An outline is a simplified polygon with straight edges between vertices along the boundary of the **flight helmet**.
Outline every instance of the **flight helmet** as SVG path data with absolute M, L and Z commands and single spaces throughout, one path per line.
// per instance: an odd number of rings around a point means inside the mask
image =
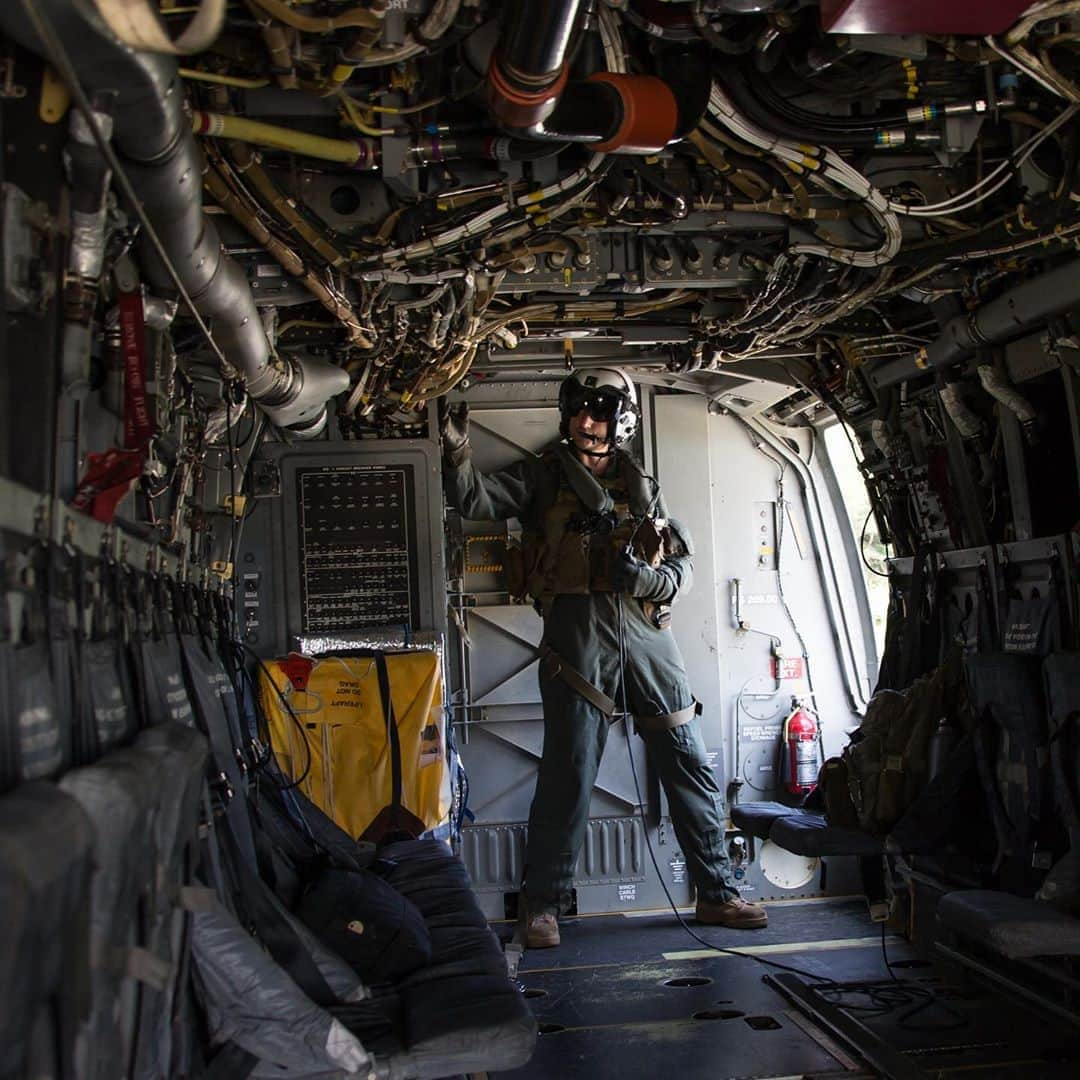
M 588 409 L 594 420 L 608 420 L 608 440 L 611 445 L 621 448 L 631 441 L 637 429 L 639 413 L 636 388 L 629 377 L 619 368 L 594 368 L 574 372 L 562 382 L 559 394 L 560 432 L 564 438 L 569 438 L 569 422 L 571 417 L 584 409 Z

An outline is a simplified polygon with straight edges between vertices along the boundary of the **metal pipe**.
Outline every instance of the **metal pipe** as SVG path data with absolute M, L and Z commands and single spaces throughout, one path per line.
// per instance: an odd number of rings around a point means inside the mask
M 488 72 L 488 99 L 492 113 L 500 123 L 510 129 L 526 129 L 540 123 L 551 114 L 566 84 L 568 73 L 566 58 L 582 0 L 514 0 L 504 7 L 500 45 L 492 55 Z
M 870 372 L 871 381 L 880 389 L 918 376 L 924 372 L 941 368 L 971 356 L 978 348 L 1006 341 L 1080 304 L 1080 261 L 1075 260 L 1025 281 L 973 312 L 955 317 L 947 323 L 938 338 L 912 355 L 882 363 Z
M 655 76 L 600 72 L 569 84 L 567 55 L 581 8 L 580 0 L 522 0 L 507 6 L 500 41 L 491 58 L 488 73 L 488 102 L 493 116 L 506 131 L 531 139 L 588 143 L 600 152 L 657 153 L 674 137 L 679 125 L 679 107 L 670 85 Z
M 62 155 L 71 188 L 71 231 L 64 291 L 65 323 L 62 342 L 61 384 L 64 394 L 82 398 L 89 389 L 92 316 L 97 303 L 105 249 L 107 209 L 106 198 L 112 173 L 95 143 L 86 119 L 80 110 L 71 110 L 70 137 Z M 106 133 L 112 131 L 111 95 L 99 95 L 93 103 L 95 120 Z
M 275 425 L 289 428 L 302 437 L 313 437 L 325 427 L 327 398 L 347 388 L 347 373 L 336 368 L 339 377 L 331 378 L 318 364 L 309 372 L 309 358 L 273 358 L 243 267 L 225 253 L 213 220 L 202 212 L 201 158 L 183 110 L 184 96 L 175 58 L 133 51 L 123 46 L 71 0 L 38 0 L 37 7 L 67 50 L 79 58 L 79 82 L 91 93 L 115 91 L 114 142 L 132 188 L 158 233 L 164 249 L 200 315 L 214 319 L 214 336 L 229 363 L 243 378 L 248 392 Z M 48 50 L 18 5 L 0 5 L 0 28 L 29 49 L 48 58 Z M 174 281 L 149 242 L 140 244 L 140 260 L 153 291 L 168 295 L 174 292 Z

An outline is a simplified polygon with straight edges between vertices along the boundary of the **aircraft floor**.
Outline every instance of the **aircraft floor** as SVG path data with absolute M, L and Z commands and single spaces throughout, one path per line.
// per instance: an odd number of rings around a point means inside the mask
M 628 1080 L 655 1076 L 670 1080 L 746 1080 L 878 1076 L 762 979 L 772 969 L 754 959 L 713 953 L 688 936 L 671 914 L 587 916 L 564 921 L 560 948 L 526 952 L 519 968 L 518 979 L 539 1023 L 541 1035 L 532 1062 L 520 1069 L 498 1075 L 501 1080 Z M 881 927 L 871 923 L 862 900 L 771 903 L 769 928 L 747 933 L 689 925 L 707 941 L 844 983 L 870 981 L 887 985 L 875 1008 L 866 994 L 847 994 L 843 1001 L 864 1007 L 856 1016 L 928 1077 L 1023 1077 L 1044 1080 L 1075 1076 L 1080 1055 L 1080 1033 L 1020 1008 L 1015 1002 L 975 986 L 948 983 L 892 932 L 884 940 L 899 987 L 883 964 Z M 934 990 L 932 1003 L 912 1012 L 926 997 L 910 998 L 921 991 Z M 495 927 L 507 941 L 514 927 L 503 923 Z

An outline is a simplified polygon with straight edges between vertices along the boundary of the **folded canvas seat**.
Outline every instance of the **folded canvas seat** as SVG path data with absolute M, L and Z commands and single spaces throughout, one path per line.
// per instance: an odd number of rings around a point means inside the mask
M 786 850 L 805 856 L 853 855 L 870 856 L 882 854 L 886 849 L 885 838 L 877 837 L 857 828 L 829 825 L 826 821 L 824 814 L 807 811 L 802 811 L 777 820 L 770 831 L 769 840 Z
M 129 1073 L 137 1023 L 140 982 L 152 984 L 160 993 L 170 970 L 167 963 L 145 948 L 142 914 L 150 906 L 156 871 L 156 854 L 152 827 L 159 791 L 159 768 L 156 758 L 132 749 L 117 749 L 94 764 L 67 772 L 58 786 L 80 804 L 93 827 L 93 866 L 89 903 L 92 994 L 89 1015 L 79 1034 L 75 1075 L 81 1080 L 109 1080 Z
M 432 1080 L 474 1072 L 511 1070 L 527 1063 L 536 1042 L 536 1021 L 509 977 L 501 947 L 479 909 L 463 864 L 441 840 L 400 841 L 382 847 L 372 868 L 420 910 L 431 938 L 431 961 L 391 984 L 374 986 L 371 999 L 346 1001 L 323 1008 L 314 1004 L 223 908 L 210 917 L 196 916 L 195 954 L 211 1030 L 222 1057 L 220 1075 L 232 1078 L 277 1076 L 308 1080 L 342 1075 L 342 1062 L 357 1062 L 370 1053 L 378 1080 Z M 292 1027 L 305 1033 L 297 1046 L 288 1043 Z M 239 1047 L 245 1052 L 234 1069 L 228 1054 Z
M 90 1004 L 90 894 L 94 837 L 92 823 L 76 800 L 50 783 L 39 781 L 24 784 L 0 799 L 0 907 L 4 920 L 4 943 L 0 953 L 0 1078 L 19 1080 L 32 1075 L 74 1077 L 74 1051 L 78 1026 L 86 1019 Z
M 771 801 L 732 804 L 730 815 L 733 822 L 738 829 L 759 839 L 768 839 L 773 825 L 778 820 L 800 812 L 799 808 Z
M 937 908 L 937 918 L 940 924 L 960 937 L 975 941 L 1010 959 L 1050 956 L 1080 955 L 1080 919 L 1062 912 L 1046 902 L 988 890 L 957 890 L 942 897 Z
M 886 851 L 885 840 L 855 828 L 828 825 L 823 814 L 774 802 L 743 803 L 732 807 L 731 816 L 735 826 L 759 839 L 767 839 L 785 849 L 804 856 L 816 857 L 832 855 L 878 855 Z

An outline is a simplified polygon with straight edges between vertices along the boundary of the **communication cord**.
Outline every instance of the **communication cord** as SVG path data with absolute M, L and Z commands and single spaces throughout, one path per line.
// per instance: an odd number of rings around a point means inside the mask
M 625 678 L 626 652 L 622 593 L 615 593 L 618 633 L 619 703 L 626 735 L 627 749 L 644 836 L 652 865 L 672 912 L 682 928 L 691 938 L 706 948 L 718 953 L 750 959 L 767 967 L 791 973 L 818 983 L 817 991 L 832 998 L 838 1006 L 875 1015 L 882 1014 L 904 1004 L 913 1005 L 900 1018 L 901 1025 L 916 1030 L 908 1018 L 936 1003 L 955 1019 L 943 1025 L 927 1025 L 917 1030 L 951 1030 L 967 1025 L 970 1021 L 941 1002 L 934 989 L 902 982 L 895 974 L 887 956 L 884 923 L 882 927 L 882 956 L 891 981 L 881 983 L 843 982 L 790 965 L 783 964 L 753 953 L 713 944 L 696 933 L 681 915 L 660 870 L 659 863 L 649 834 L 641 788 L 632 751 L 631 737 L 633 733 L 627 708 Z M 848 1005 L 843 1002 L 843 995 L 862 994 L 870 999 L 866 1006 Z

